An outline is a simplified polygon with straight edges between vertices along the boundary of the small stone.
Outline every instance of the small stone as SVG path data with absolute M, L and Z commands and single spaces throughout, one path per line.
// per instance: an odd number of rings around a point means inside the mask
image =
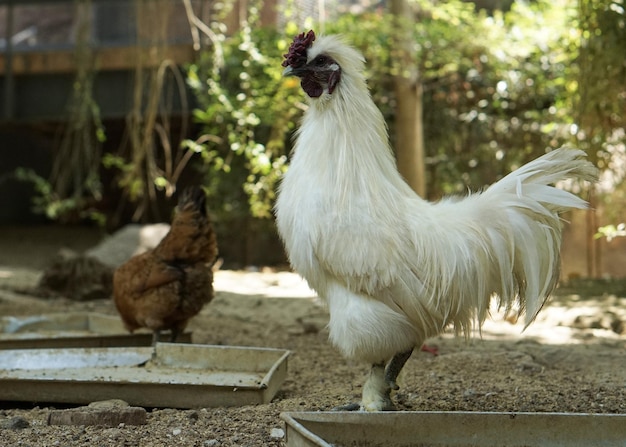
M 277 428 L 272 428 L 270 433 L 270 437 L 275 439 L 279 439 L 284 437 L 285 435 L 285 433 L 283 429 Z
M 181 434 L 182 433 L 182 429 L 178 428 L 174 429 L 173 428 L 172 434 L 175 436 L 177 436 Z
M 128 403 L 120 399 L 109 399 L 111 400 L 96 401 L 89 403 L 87 407 L 94 408 L 120 408 L 129 407 Z
M 0 428 L 5 429 L 11 429 L 16 430 L 28 428 L 30 424 L 27 420 L 21 417 L 17 416 L 11 418 L 7 420 L 3 420 L 0 424 Z
M 471 389 L 468 389 L 463 392 L 463 397 L 468 398 L 472 398 L 476 396 L 476 394 L 475 390 Z
M 221 442 L 216 439 L 209 439 L 211 440 L 206 440 L 204 443 L 204 447 L 212 447 L 219 446 Z
M 146 409 L 139 407 L 124 406 L 118 401 L 111 402 L 107 401 L 109 403 L 99 403 L 93 405 L 63 410 L 52 410 L 48 415 L 48 425 L 80 425 L 97 426 L 118 427 L 122 424 L 127 425 L 145 425 L 147 421 Z

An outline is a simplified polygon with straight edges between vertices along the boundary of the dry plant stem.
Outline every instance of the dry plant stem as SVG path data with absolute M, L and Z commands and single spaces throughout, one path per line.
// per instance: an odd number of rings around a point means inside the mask
M 91 43 L 91 15 L 92 1 L 78 2 L 76 6 L 77 25 L 76 48 L 77 73 L 75 78 L 73 94 L 69 106 L 69 115 L 59 148 L 54 160 L 49 179 L 57 199 L 64 199 L 72 196 L 80 198 L 87 188 L 90 194 L 99 193 L 88 186 L 89 182 L 98 177 L 98 170 L 100 162 L 100 144 L 96 136 L 96 129 L 101 125 L 97 105 L 93 97 L 93 79 L 96 71 Z

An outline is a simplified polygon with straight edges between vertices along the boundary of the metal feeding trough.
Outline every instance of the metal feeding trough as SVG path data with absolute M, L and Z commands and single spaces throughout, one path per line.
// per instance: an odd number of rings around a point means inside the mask
M 626 414 L 530 413 L 468 412 L 384 412 L 374 413 L 352 412 L 295 412 L 280 414 L 286 425 L 286 446 L 294 447 L 480 447 L 624 447 L 626 443 Z
M 62 348 L 79 347 L 151 346 L 152 341 L 152 332 L 146 331 L 138 331 L 132 334 L 125 329 L 119 317 L 115 316 L 86 312 L 77 313 L 56 313 L 18 317 L 12 316 L 0 318 L 0 349 Z M 177 342 L 191 343 L 191 332 L 186 332 L 179 335 Z M 170 335 L 163 333 L 160 338 L 165 341 Z
M 0 401 L 52 402 L 82 404 L 100 400 L 121 399 L 134 406 L 184 408 L 246 405 L 270 402 L 286 377 L 288 350 L 165 343 L 157 343 L 154 359 L 152 347 L 118 348 L 87 348 L 8 350 L 0 351 Z

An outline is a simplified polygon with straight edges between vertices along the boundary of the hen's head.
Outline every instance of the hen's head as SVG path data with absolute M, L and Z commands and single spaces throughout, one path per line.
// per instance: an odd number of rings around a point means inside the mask
M 295 37 L 282 64 L 285 68 L 283 75 L 288 76 L 296 76 L 300 78 L 302 87 L 309 97 L 317 98 L 325 94 L 331 95 L 346 78 L 362 76 L 364 60 L 361 54 L 346 44 L 337 36 L 323 36 L 316 40 L 315 34 L 312 30 L 307 33 L 303 33 Z

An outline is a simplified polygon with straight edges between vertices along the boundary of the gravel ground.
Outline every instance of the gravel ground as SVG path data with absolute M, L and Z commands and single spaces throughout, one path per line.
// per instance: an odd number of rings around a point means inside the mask
M 327 311 L 296 274 L 265 269 L 261 271 L 221 271 L 216 274 L 217 297 L 190 324 L 194 343 L 282 348 L 290 351 L 287 379 L 271 403 L 233 408 L 195 408 L 191 409 L 147 408 L 147 425 L 122 425 L 111 428 L 96 426 L 49 426 L 46 421 L 51 410 L 69 406 L 26 402 L 0 402 L 0 443 L 5 446 L 251 446 L 285 446 L 281 412 L 330 410 L 335 406 L 358 400 L 367 371 L 367 365 L 345 361 L 327 342 Z M 438 348 L 439 356 L 416 351 L 405 367 L 395 399 L 399 410 L 438 410 L 626 413 L 626 296 L 604 294 L 598 289 L 582 297 L 567 290 L 567 295 L 557 297 L 544 309 L 535 323 L 523 333 L 521 324 L 510 322 L 497 313 L 485 324 L 482 335 L 467 341 L 447 334 L 427 342 Z M 44 299 L 15 292 L 28 290 L 39 278 L 46 257 L 33 246 L 31 266 L 22 251 L 14 258 L 20 261 L 13 263 L 5 250 L 0 256 L 0 316 L 19 316 L 53 312 L 92 311 L 116 315 L 111 300 L 76 302 L 61 297 Z

